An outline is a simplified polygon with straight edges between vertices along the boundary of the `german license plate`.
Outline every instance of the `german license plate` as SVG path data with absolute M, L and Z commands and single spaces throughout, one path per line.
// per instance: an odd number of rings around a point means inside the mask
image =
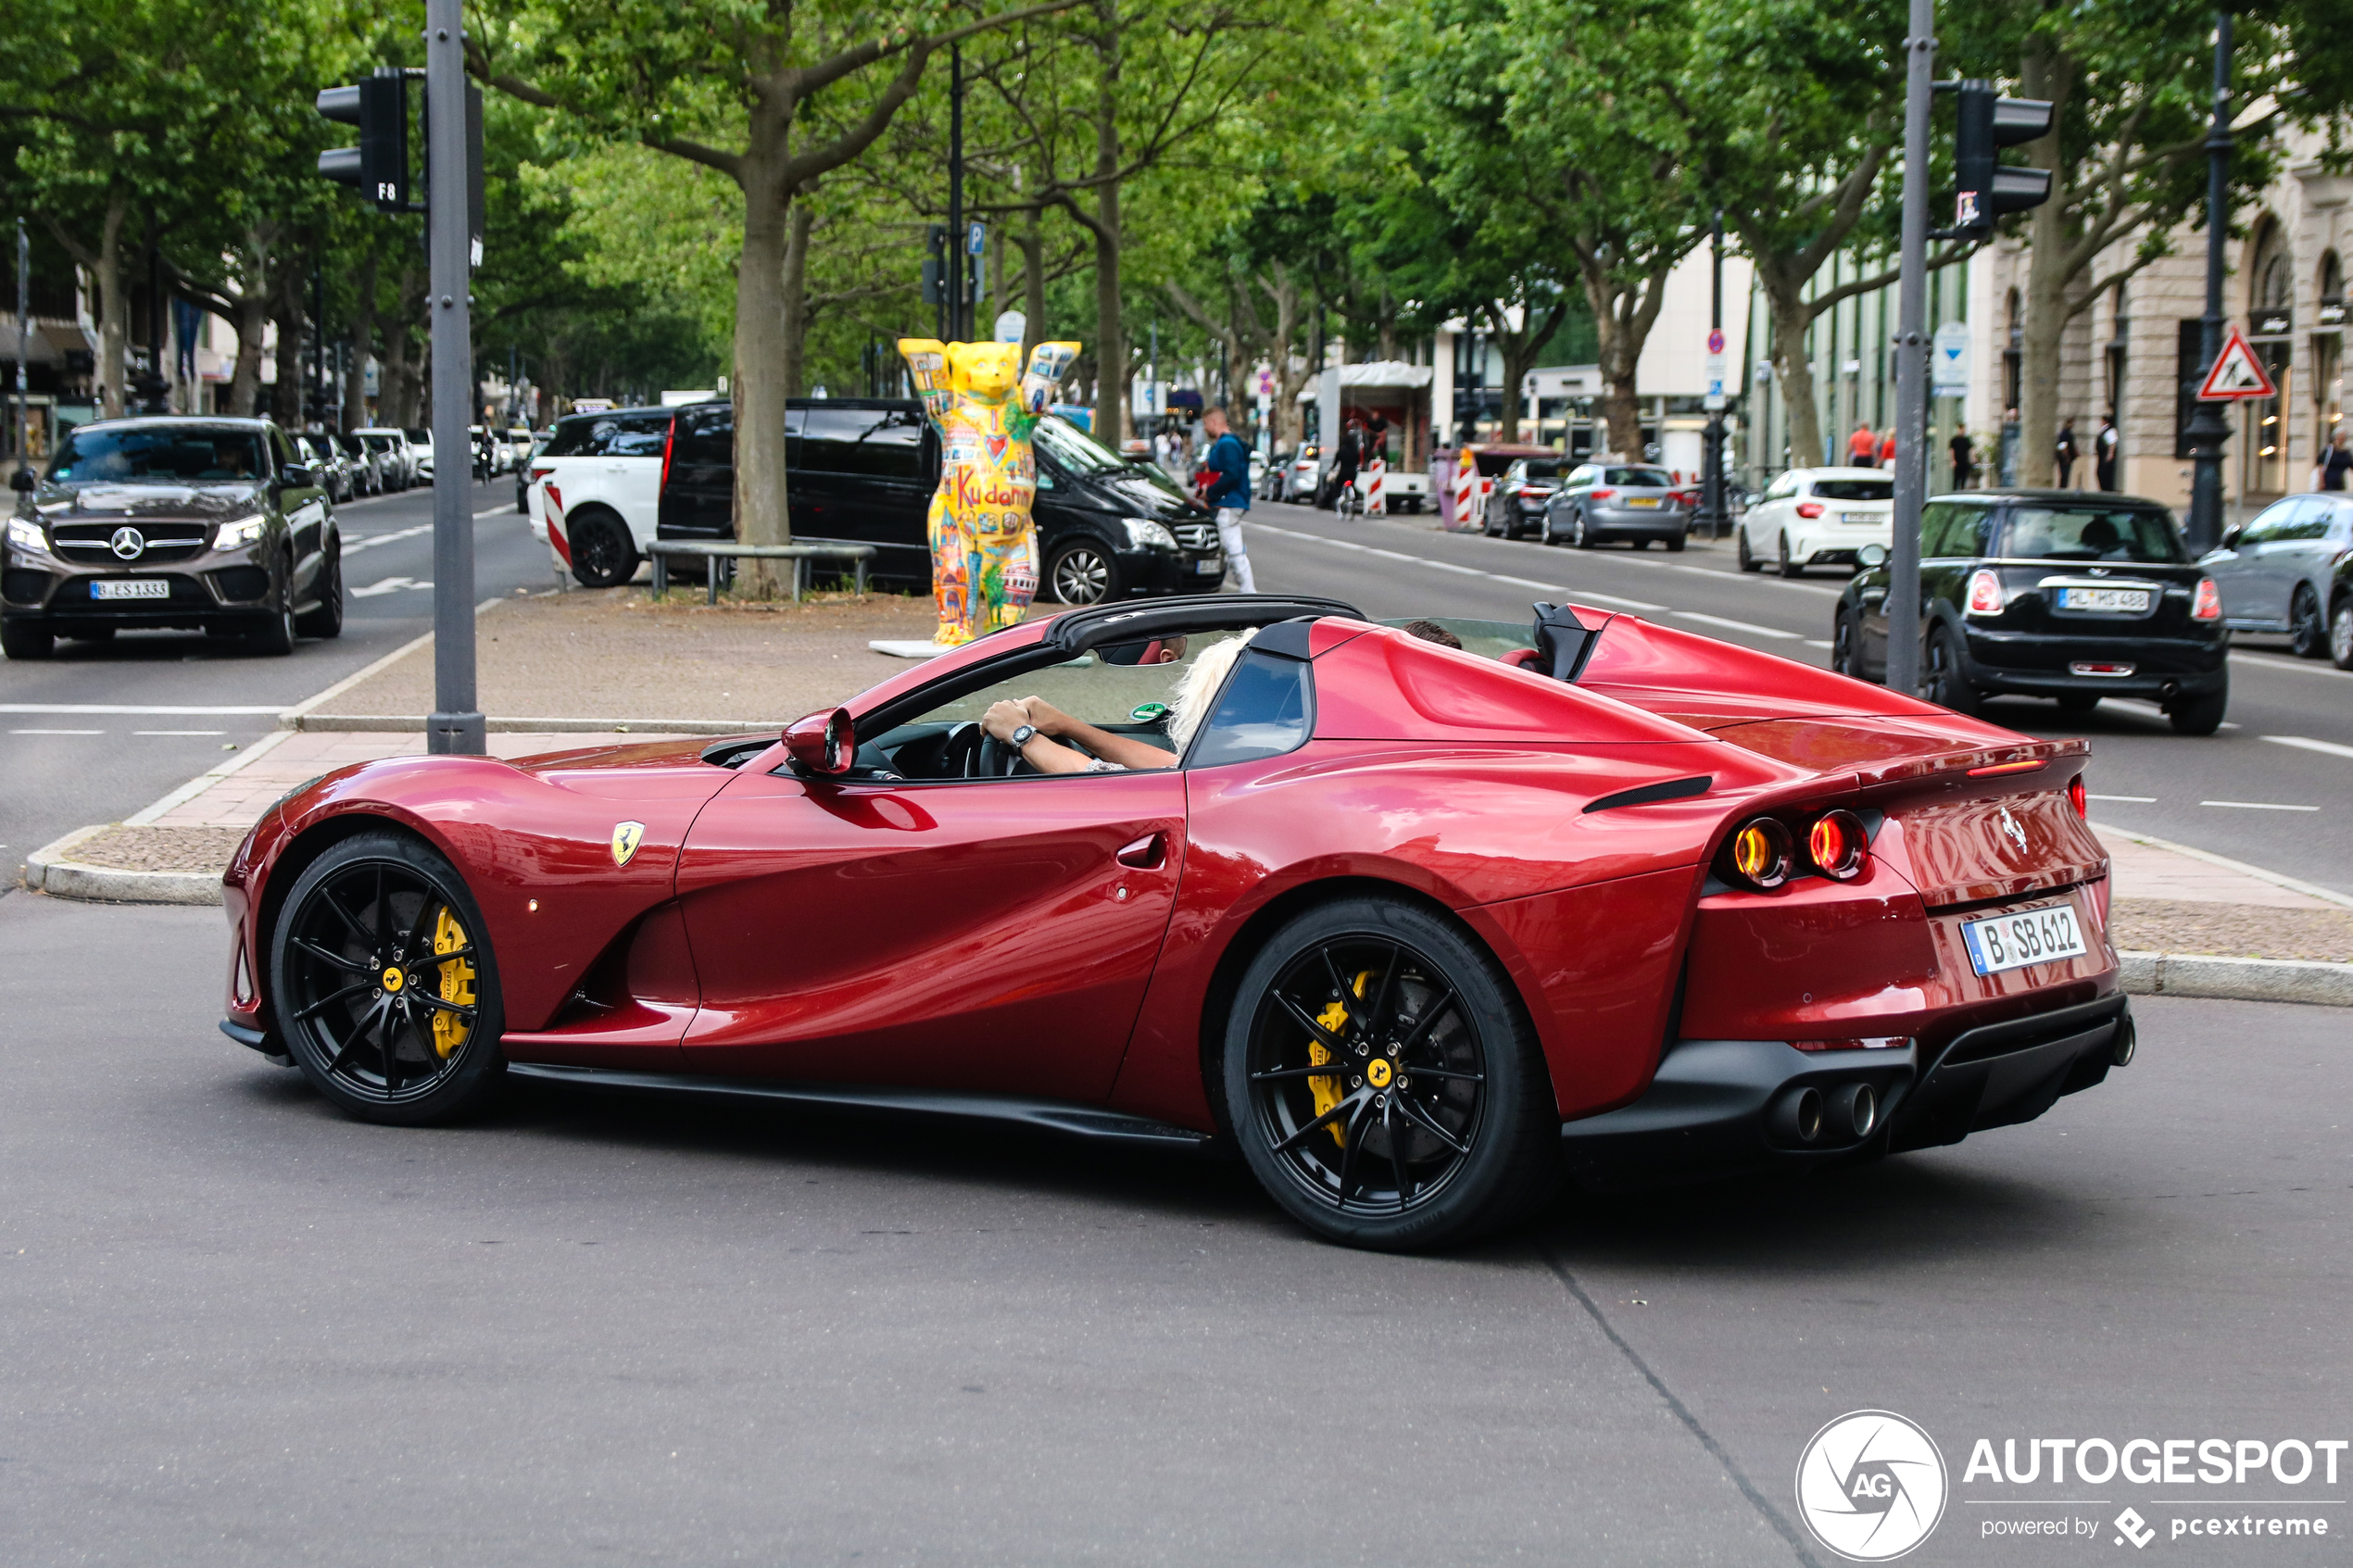
M 2150 607 L 2150 594 L 2145 590 L 2114 588 L 2066 587 L 2060 590 L 2060 607 L 2069 609 L 2104 612 L 2145 613 Z
M 1213 558 L 1197 561 L 1193 569 L 1197 575 L 1222 575 L 1225 570 L 1225 562 L 1219 558 Z
M 138 580 L 95 579 L 91 583 L 91 597 L 100 600 L 125 600 L 169 599 L 170 591 L 170 582 L 162 580 Z
M 1983 976 L 2051 960 L 2085 955 L 2087 950 L 2072 904 L 2055 904 L 1964 923 L 1960 928 L 1976 974 Z
M 1869 525 L 1882 523 L 1888 521 L 1888 515 L 1875 512 L 1858 512 L 1850 511 L 1841 513 L 1841 521 L 1845 524 L 1854 525 Z
M 1661 504 L 1659 497 L 1629 497 L 1627 503 L 1629 508 L 1657 508 Z

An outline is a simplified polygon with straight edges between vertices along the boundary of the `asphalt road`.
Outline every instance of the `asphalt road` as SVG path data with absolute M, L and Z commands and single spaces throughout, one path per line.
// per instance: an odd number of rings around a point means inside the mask
M 2084 734 L 2095 742 L 2088 776 L 2095 820 L 2183 843 L 2353 895 L 2353 673 L 2288 654 L 2284 638 L 2241 636 L 2233 646 L 2230 716 L 2221 733 L 2203 739 L 2177 736 L 2154 705 L 2110 700 L 2090 715 L 2069 720 L 2048 702 L 2005 698 L 1987 704 L 1986 718 L 2037 736 Z M 1247 541 L 1261 588 L 1335 594 L 1376 616 L 1439 614 L 1527 622 L 1534 599 L 1567 599 L 1635 612 L 1667 624 L 1827 667 L 1832 611 L 1843 582 L 1834 572 L 1794 582 L 1737 571 L 1730 545 L 1696 541 L 1681 555 L 1610 545 L 1589 552 L 1439 532 L 1429 515 L 1346 521 L 1295 506 L 1254 503 Z
M 145 806 L 275 727 L 275 715 L 432 628 L 432 491 L 422 488 L 339 507 L 348 596 L 344 632 L 335 640 L 299 640 L 290 658 L 262 659 L 195 633 L 127 632 L 104 644 L 63 643 L 46 662 L 0 661 L 0 856 L 11 869 L 28 852 L 79 826 L 120 819 Z M 514 508 L 511 477 L 474 488 L 477 600 L 549 584 L 548 556 Z
M 2353 1479 L 2162 1486 L 1964 1479 L 1978 1438 L 2342 1440 L 2353 1400 L 2353 1184 L 2345 1129 L 2353 1077 L 2341 1011 L 2145 999 L 2140 1060 L 2032 1124 L 1817 1180 L 1566 1202 L 1532 1232 L 1460 1255 L 1406 1260 L 1344 1251 L 1292 1230 L 1231 1166 L 947 1128 L 535 1087 L 468 1128 L 395 1132 L 343 1121 L 287 1073 L 216 1035 L 222 942 L 218 911 L 82 906 L 14 893 L 0 909 L 0 1557 L 16 1568 L 65 1564 L 934 1563 L 1832 1563 L 1798 1527 L 1792 1478 L 1808 1436 L 1844 1411 L 1884 1408 L 1922 1424 L 1942 1449 L 1953 1500 L 1913 1563 L 2114 1562 L 2110 1520 L 2129 1505 L 2161 1532 L 2152 1561 L 2341 1562 Z M 2171 1540 L 2173 1519 L 2326 1519 L 2328 1539 Z M 2094 1521 L 2095 1539 L 1988 1538 L 1999 1521 Z

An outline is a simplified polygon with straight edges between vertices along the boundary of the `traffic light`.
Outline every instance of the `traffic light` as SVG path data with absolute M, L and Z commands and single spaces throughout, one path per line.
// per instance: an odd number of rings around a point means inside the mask
M 946 225 L 934 223 L 927 227 L 927 255 L 922 265 L 922 303 L 937 306 L 949 302 L 951 287 L 948 281 L 950 255 Z
M 2039 139 L 2050 132 L 2054 116 L 2050 101 L 2002 98 L 1990 82 L 1966 81 L 1959 87 L 1956 143 L 1957 194 L 1954 234 L 1982 240 L 1991 236 L 1995 221 L 2004 215 L 2038 207 L 2049 199 L 2052 177 L 2048 170 L 2002 166 L 1997 149 Z
M 321 90 L 315 100 L 318 113 L 329 119 L 359 127 L 359 146 L 325 150 L 318 156 L 318 173 L 352 188 L 384 212 L 409 212 L 406 76 L 396 68 L 384 68 L 360 83 Z

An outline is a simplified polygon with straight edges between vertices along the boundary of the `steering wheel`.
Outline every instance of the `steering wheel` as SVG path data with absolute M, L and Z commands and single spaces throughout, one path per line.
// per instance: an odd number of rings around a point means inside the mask
M 1013 776 L 1024 761 L 1021 752 L 1008 744 L 1000 741 L 984 731 L 968 776 L 988 778 Z

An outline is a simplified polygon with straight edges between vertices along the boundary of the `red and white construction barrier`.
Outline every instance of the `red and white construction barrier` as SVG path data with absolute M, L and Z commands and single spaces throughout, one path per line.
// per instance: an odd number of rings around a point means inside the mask
M 1376 455 L 1365 468 L 1365 511 L 1367 516 L 1384 516 L 1386 511 L 1386 464 L 1382 458 Z

